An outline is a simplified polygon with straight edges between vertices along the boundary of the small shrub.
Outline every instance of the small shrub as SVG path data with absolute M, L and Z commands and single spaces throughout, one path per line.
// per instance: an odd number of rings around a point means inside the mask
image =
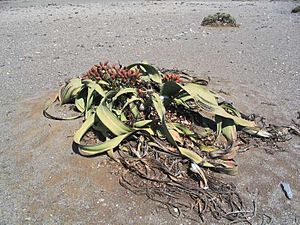
M 237 27 L 238 25 L 236 22 L 235 18 L 229 14 L 225 13 L 221 13 L 219 12 L 213 15 L 210 15 L 204 18 L 201 24 L 203 26 L 222 26 Z

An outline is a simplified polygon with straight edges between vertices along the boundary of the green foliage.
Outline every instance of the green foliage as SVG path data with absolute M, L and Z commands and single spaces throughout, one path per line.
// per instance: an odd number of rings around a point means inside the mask
M 234 27 L 238 26 L 234 17 L 229 14 L 225 13 L 217 12 L 219 13 L 213 14 L 215 15 L 210 15 L 204 18 L 201 24 L 203 26 L 230 26 Z
M 56 99 L 62 104 L 72 103 L 80 114 L 71 118 L 59 118 L 48 113 L 49 104 L 45 106 L 44 114 L 53 119 L 73 119 L 83 115 L 85 120 L 81 127 L 74 136 L 74 141 L 82 153 L 89 154 L 97 154 L 107 152 L 112 158 L 114 150 L 122 151 L 127 148 L 126 144 L 131 141 L 139 142 L 141 136 L 146 146 L 155 146 L 169 152 L 171 154 L 176 153 L 198 165 L 193 169 L 202 176 L 198 167 L 209 167 L 221 172 L 233 175 L 237 173 L 237 166 L 233 159 L 233 149 L 237 134 L 237 128 L 242 129 L 251 134 L 264 137 L 270 137 L 269 133 L 258 128 L 254 122 L 243 118 L 238 110 L 230 104 L 220 100 L 217 94 L 211 91 L 207 87 L 196 82 L 193 78 L 186 75 L 164 73 L 152 65 L 144 63 L 137 63 L 126 67 L 104 64 L 96 65 L 86 74 L 80 78 L 71 79 L 67 84 L 60 89 Z M 103 139 L 101 143 L 91 145 L 83 143 L 84 135 L 91 130 L 98 132 Z M 228 141 L 223 146 L 215 144 L 222 135 Z M 204 128 L 205 132 L 200 133 L 195 130 L 194 121 L 201 121 L 196 127 Z M 209 145 L 205 144 L 204 139 L 209 136 L 214 136 Z M 131 149 L 133 155 L 141 157 L 142 153 L 137 153 L 138 149 Z M 184 122 L 174 114 L 181 113 L 185 118 Z M 154 144 L 158 139 L 161 144 Z

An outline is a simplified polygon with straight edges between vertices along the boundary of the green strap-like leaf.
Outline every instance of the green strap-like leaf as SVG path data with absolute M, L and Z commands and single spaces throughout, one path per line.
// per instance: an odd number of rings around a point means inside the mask
M 196 134 L 193 132 L 185 126 L 180 123 L 172 123 L 172 124 L 176 130 L 177 131 L 185 135 L 192 136 L 193 136 Z
M 201 145 L 199 146 L 201 151 L 206 152 L 211 152 L 219 150 L 219 148 L 212 146 Z
M 136 95 L 137 95 L 137 92 L 135 88 L 126 88 L 122 89 L 116 93 L 114 97 L 112 99 L 113 102 L 117 100 L 117 98 L 121 96 L 122 95 L 130 93 L 132 93 Z
M 227 118 L 234 120 L 235 124 L 242 126 L 250 127 L 254 127 L 255 123 L 230 114 L 226 112 L 223 108 L 219 106 L 216 99 L 216 95 L 203 86 L 195 83 L 188 83 L 185 85 L 181 85 L 177 83 L 173 84 L 179 86 L 189 94 L 195 101 L 199 103 L 201 108 L 209 113 L 218 115 Z
M 257 127 L 246 127 L 242 130 L 245 132 L 251 135 L 252 135 L 260 137 L 268 138 L 272 137 L 272 134 L 271 134 L 265 130 L 261 128 Z
M 95 122 L 95 114 L 93 114 L 87 118 L 80 128 L 75 134 L 73 139 L 74 141 L 78 146 L 81 151 L 90 154 L 97 154 L 112 150 L 113 149 L 117 147 L 122 141 L 134 133 L 138 131 L 143 132 L 149 132 L 145 129 L 131 130 L 131 131 L 113 138 L 112 139 L 108 139 L 104 142 L 100 144 L 96 145 L 84 145 L 80 143 L 82 138 L 88 130 L 92 127 Z M 103 131 L 101 128 L 101 132 Z M 149 134 L 151 135 L 151 131 Z
M 100 144 L 96 145 L 81 145 L 80 143 L 74 142 L 78 144 L 78 146 L 81 150 L 83 152 L 90 154 L 97 154 L 112 150 L 120 145 L 123 140 L 124 140 L 131 135 L 138 131 L 145 132 L 147 130 L 135 130 L 125 134 L 121 135 L 108 140 Z
M 88 87 L 96 91 L 100 96 L 104 97 L 107 91 L 103 90 L 103 89 L 99 84 L 92 82 L 91 84 L 91 82 L 87 84 L 87 88 Z
M 78 110 L 83 113 L 85 110 L 85 105 L 84 98 L 80 97 L 81 98 L 76 98 L 75 101 L 75 105 Z
M 121 112 L 123 112 L 126 107 L 130 104 L 134 102 L 138 101 L 143 103 L 145 101 L 141 98 L 135 97 L 131 97 L 133 98 L 127 99 L 127 100 L 123 107 L 122 106 Z
M 134 116 L 134 118 L 139 119 L 140 117 L 140 113 L 138 109 L 138 108 L 134 102 L 133 102 L 129 104 L 130 109 L 132 113 Z
M 67 85 L 64 88 L 60 89 L 59 97 L 61 105 L 67 103 L 71 102 L 74 98 L 81 90 L 83 86 L 83 85 L 80 78 L 73 78 L 75 79 L 71 79 Z
M 236 127 L 233 120 L 229 119 L 223 119 L 222 126 L 222 133 L 230 144 L 232 144 L 235 140 L 236 142 L 237 136 L 237 134 Z
M 219 107 L 215 107 L 215 111 L 214 112 L 215 114 L 226 118 L 231 119 L 235 122 L 236 125 L 238 125 L 246 127 L 254 127 L 256 126 L 255 122 L 246 120 L 236 116 L 234 116 L 228 113 L 222 108 L 218 106 Z
M 91 116 L 87 118 L 80 128 L 81 129 L 77 130 L 73 138 L 73 140 L 75 143 L 80 145 L 80 142 L 85 133 L 87 132 L 89 128 L 91 128 L 95 121 L 95 114 L 92 114 Z
M 216 114 L 215 118 L 217 129 L 217 138 L 221 135 L 222 131 L 222 121 L 223 123 L 222 117 L 221 117 L 217 115 Z
M 162 76 L 160 71 L 155 67 L 149 64 L 145 63 L 137 63 L 127 66 L 128 69 L 134 68 L 137 68 L 142 71 L 144 75 L 149 76 L 151 80 L 159 84 L 162 84 Z
M 231 104 L 227 102 L 222 102 L 220 105 L 221 107 L 231 114 L 237 116 L 237 117 L 241 117 L 241 115 L 239 111 Z
M 152 123 L 152 120 L 144 120 L 136 122 L 133 124 L 133 127 L 140 128 L 144 127 Z
M 83 152 L 91 154 L 97 154 L 105 152 L 115 148 L 125 139 L 133 133 L 134 131 L 133 132 L 129 132 L 129 133 L 118 136 L 104 142 L 98 145 L 89 145 L 91 146 L 85 145 L 78 144 L 80 145 L 78 145 Z
M 218 105 L 215 94 L 214 94 L 205 87 L 199 84 L 193 83 L 188 83 L 180 86 L 188 93 L 196 100 L 203 102 L 204 104 L 215 105 L 213 106 L 218 106 Z
M 178 147 L 179 150 L 181 154 L 190 159 L 194 162 L 198 164 L 203 162 L 203 158 L 196 153 L 186 148 L 180 147 Z
M 171 134 L 167 126 L 165 119 L 165 108 L 159 95 L 155 93 L 152 96 L 153 105 L 157 112 L 161 120 L 162 125 L 164 134 L 169 142 L 178 149 L 181 154 L 186 157 L 198 164 L 199 162 L 200 164 L 203 160 L 201 156 L 191 150 L 190 150 L 186 148 L 179 147 L 174 139 Z
M 174 98 L 174 100 L 176 103 L 177 104 L 185 106 L 186 108 L 190 108 L 190 107 L 186 102 L 193 99 L 193 97 L 189 94 L 185 92 L 180 92 L 178 96 Z
M 107 107 L 103 105 L 99 105 L 96 110 L 96 112 L 97 116 L 102 123 L 115 135 L 122 135 L 128 133 L 132 131 L 132 129 L 123 124 Z
M 165 109 L 164 104 L 163 104 L 161 99 L 159 95 L 157 93 L 153 93 L 152 96 L 152 101 L 153 105 L 157 112 L 161 122 L 165 122 L 164 119 L 166 110 Z
M 158 114 L 158 115 L 160 119 L 163 130 L 163 132 L 170 144 L 177 147 L 177 143 L 176 142 L 169 131 L 165 120 L 165 113 L 166 111 L 163 103 L 160 97 L 157 93 L 153 93 L 152 96 L 152 102 L 155 109 Z
M 89 145 L 82 145 L 80 142 L 82 138 L 85 134 L 93 125 L 95 121 L 95 114 L 92 114 L 91 116 L 87 118 L 80 128 L 75 134 L 73 139 L 74 141 L 82 151 L 95 154 L 104 152 L 113 149 L 119 145 L 122 141 L 123 140 L 131 134 L 134 132 L 130 132 L 106 141 L 101 144 L 88 146 Z
M 93 101 L 93 93 L 95 89 L 91 87 L 88 87 L 86 102 L 85 107 L 86 105 L 85 110 L 85 117 L 86 119 L 88 115 L 87 114 L 88 110 L 91 108 Z
M 201 108 L 209 113 L 221 116 L 227 118 L 232 119 L 235 123 L 237 125 L 248 127 L 255 127 L 255 123 L 230 114 L 224 110 L 221 106 L 218 105 L 215 94 L 214 94 L 207 89 L 203 86 L 198 84 L 193 83 L 189 83 L 185 85 L 181 85 L 182 88 L 193 97 L 196 102 L 200 103 Z
M 109 86 L 109 83 L 103 80 L 98 80 L 100 81 L 95 82 L 100 85 L 104 85 Z

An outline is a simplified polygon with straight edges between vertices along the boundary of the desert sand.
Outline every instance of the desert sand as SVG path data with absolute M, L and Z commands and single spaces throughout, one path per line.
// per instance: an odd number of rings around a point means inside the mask
M 85 158 L 72 151 L 72 137 L 81 121 L 63 122 L 52 121 L 43 117 L 42 110 L 45 102 L 65 80 L 80 75 L 96 63 L 107 60 L 124 64 L 145 60 L 163 68 L 178 68 L 200 77 L 211 80 L 209 88 L 229 94 L 225 96 L 246 114 L 254 113 L 264 116 L 268 122 L 280 125 L 290 125 L 293 119 L 299 123 L 300 95 L 300 14 L 292 14 L 291 10 L 300 3 L 295 1 L 116 1 L 76 0 L 72 1 L 24 0 L 15 1 L 1 0 L 0 5 L 0 73 L 2 77 L 0 92 L 0 224 L 183 224 L 198 224 L 183 217 L 175 218 L 157 204 L 127 191 L 118 184 L 118 178 L 111 169 L 113 164 L 105 157 Z M 300 223 L 299 182 L 300 138 L 294 137 L 285 147 L 285 151 L 269 154 L 259 148 L 241 154 L 238 158 L 240 173 L 237 177 L 223 176 L 227 181 L 235 183 L 249 205 L 255 197 L 257 204 L 257 213 L 264 216 L 265 224 L 295 225 Z M 237 28 L 213 28 L 200 26 L 203 17 L 220 11 L 232 14 L 241 26 Z M 286 198 L 280 187 L 282 181 L 290 183 L 294 195 L 292 201 Z M 204 224 L 225 224 L 229 221 L 208 220 Z M 261 224 L 262 218 L 256 217 L 252 224 Z

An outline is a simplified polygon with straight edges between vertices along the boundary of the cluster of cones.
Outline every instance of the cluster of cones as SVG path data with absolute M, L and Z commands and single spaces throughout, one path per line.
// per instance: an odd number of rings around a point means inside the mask
M 122 65 L 115 65 L 115 64 L 111 66 L 107 62 L 103 63 L 100 62 L 99 64 L 93 66 L 87 73 L 82 76 L 82 79 L 104 80 L 106 80 L 104 81 L 119 79 L 124 81 L 128 79 L 133 80 L 138 80 L 139 78 L 142 74 L 138 69 L 128 69 L 125 67 L 120 66 Z
M 163 78 L 164 81 L 167 81 L 172 80 L 178 83 L 179 83 L 183 82 L 181 80 L 181 78 L 179 74 L 169 73 L 170 74 L 166 74 Z

